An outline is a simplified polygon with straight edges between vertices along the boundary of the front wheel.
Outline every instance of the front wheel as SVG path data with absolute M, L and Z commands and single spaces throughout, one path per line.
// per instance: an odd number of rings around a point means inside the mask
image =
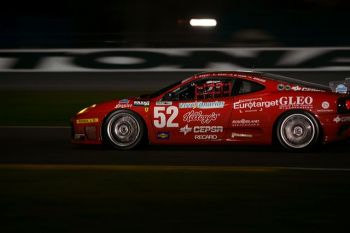
M 320 130 L 319 125 L 315 118 L 308 112 L 301 111 L 299 112 L 293 112 L 287 113 L 280 118 L 277 124 L 276 131 L 277 129 L 277 138 L 280 144 L 284 147 L 290 150 L 298 151 L 310 149 L 316 145 L 319 140 Z
M 135 113 L 128 110 L 120 110 L 115 112 L 114 112 L 107 117 L 103 126 L 103 130 L 104 140 L 109 144 L 113 146 L 118 149 L 125 150 L 132 149 L 140 145 L 144 137 L 145 128 L 141 118 Z

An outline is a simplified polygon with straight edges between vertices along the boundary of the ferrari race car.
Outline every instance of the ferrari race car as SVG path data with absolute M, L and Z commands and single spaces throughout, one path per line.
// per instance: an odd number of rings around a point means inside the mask
M 349 80 L 332 84 L 332 88 L 321 85 L 272 74 L 252 72 L 211 72 L 198 74 L 169 86 L 152 94 L 122 99 L 117 99 L 102 103 L 93 105 L 82 110 L 71 119 L 72 129 L 72 142 L 79 144 L 100 144 L 105 143 L 123 150 L 131 149 L 144 143 L 169 145 L 200 144 L 271 144 L 275 142 L 288 149 L 298 151 L 312 148 L 321 143 L 327 143 L 346 139 L 350 137 L 350 109 Z

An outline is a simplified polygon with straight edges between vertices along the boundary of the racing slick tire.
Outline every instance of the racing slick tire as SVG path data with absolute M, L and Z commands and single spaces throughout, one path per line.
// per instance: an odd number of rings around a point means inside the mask
M 317 121 L 313 115 L 307 112 L 303 111 L 294 111 L 286 113 L 278 120 L 276 130 L 277 138 L 280 145 L 289 150 L 296 151 L 302 151 L 312 149 L 319 142 L 320 134 L 320 127 Z
M 106 119 L 103 124 L 102 129 L 103 140 L 108 144 L 118 149 L 123 150 L 127 150 L 132 149 L 142 144 L 145 138 L 145 125 L 139 115 L 129 110 L 117 110 L 119 111 L 112 112 Z

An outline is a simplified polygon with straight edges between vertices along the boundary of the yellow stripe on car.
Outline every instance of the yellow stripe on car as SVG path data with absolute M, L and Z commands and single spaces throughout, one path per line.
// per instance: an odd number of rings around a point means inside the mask
M 76 122 L 78 124 L 84 124 L 95 123 L 99 122 L 99 119 L 97 118 L 89 118 L 87 119 L 77 119 Z

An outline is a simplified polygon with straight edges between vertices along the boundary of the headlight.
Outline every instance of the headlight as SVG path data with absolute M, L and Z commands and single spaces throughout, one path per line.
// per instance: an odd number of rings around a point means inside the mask
M 96 104 L 94 104 L 81 110 L 77 113 L 77 115 L 81 114 L 85 112 L 89 109 L 91 108 L 95 108 L 96 106 Z

